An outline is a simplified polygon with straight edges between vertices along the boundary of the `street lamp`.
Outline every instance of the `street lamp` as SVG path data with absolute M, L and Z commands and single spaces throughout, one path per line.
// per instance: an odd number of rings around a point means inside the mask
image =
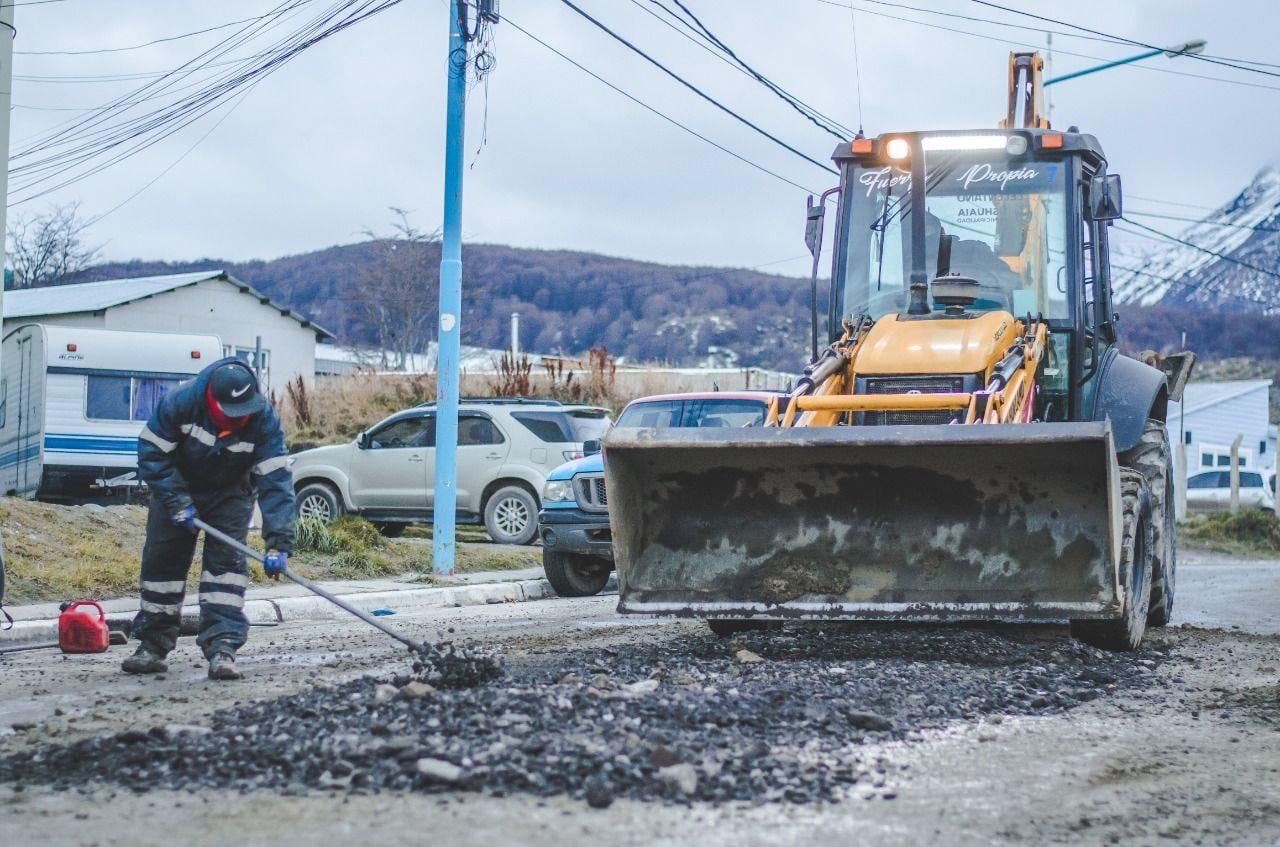
M 1170 58 L 1185 55 L 1194 55 L 1203 52 L 1208 42 L 1203 39 L 1193 39 L 1179 45 L 1165 49 L 1154 49 L 1129 57 L 1049 79 L 1042 84 L 1046 87 L 1058 83 L 1119 66 L 1155 57 L 1162 54 Z

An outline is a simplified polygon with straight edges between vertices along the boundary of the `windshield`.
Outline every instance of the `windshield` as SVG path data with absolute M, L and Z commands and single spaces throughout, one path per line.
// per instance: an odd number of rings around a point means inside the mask
M 1047 318 L 1069 316 L 1065 246 L 1067 233 L 1066 181 L 1068 168 L 1065 163 L 1006 158 L 1001 152 L 927 152 L 926 271 L 931 279 L 947 267 L 939 268 L 940 236 L 951 236 L 949 273 L 977 280 L 979 284 L 971 311 L 1008 310 L 1016 315 L 1039 314 Z M 874 319 L 892 312 L 905 312 L 911 260 L 909 173 L 894 166 L 850 165 L 844 188 L 843 249 L 843 293 L 841 317 L 849 319 L 864 313 Z
M 692 398 L 688 399 L 672 399 L 633 403 L 626 408 L 615 426 L 626 428 L 717 428 L 755 426 L 763 422 L 766 407 L 762 401 L 743 399 L 711 399 Z

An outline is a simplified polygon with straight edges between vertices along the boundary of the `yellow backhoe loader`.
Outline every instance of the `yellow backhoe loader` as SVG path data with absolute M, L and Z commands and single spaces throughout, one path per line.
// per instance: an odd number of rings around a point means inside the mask
M 795 389 L 774 404 L 763 427 L 736 429 L 614 429 L 603 441 L 622 612 L 704 617 L 721 633 L 789 619 L 1069 620 L 1075 637 L 1108 649 L 1136 649 L 1147 626 L 1167 623 L 1174 598 L 1173 469 L 1164 415 L 1195 360 L 1190 353 L 1169 360 L 1170 375 L 1120 354 L 1110 282 L 1108 226 L 1121 215 L 1121 187 L 1095 138 L 1076 129 L 1056 132 L 1041 115 L 1041 57 L 1033 53 L 1011 55 L 1007 113 L 998 130 L 905 132 L 854 138 L 836 148 L 841 184 L 810 205 L 807 238 L 814 260 L 812 359 Z M 819 350 L 816 286 L 827 196 L 837 198 L 827 346 Z

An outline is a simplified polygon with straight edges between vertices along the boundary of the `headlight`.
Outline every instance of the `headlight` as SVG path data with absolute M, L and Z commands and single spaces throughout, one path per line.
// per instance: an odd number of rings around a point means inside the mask
M 575 499 L 570 481 L 560 480 L 550 480 L 545 483 L 542 498 L 544 502 L 561 502 L 572 501 Z

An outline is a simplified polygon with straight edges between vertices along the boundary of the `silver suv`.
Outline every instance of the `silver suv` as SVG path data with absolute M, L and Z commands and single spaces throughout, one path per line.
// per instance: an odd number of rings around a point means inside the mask
M 607 410 L 564 406 L 554 401 L 505 399 L 465 400 L 460 404 L 457 462 L 457 516 L 460 523 L 483 524 L 494 542 L 525 545 L 536 537 L 540 494 L 550 469 L 581 455 L 582 444 L 575 434 L 583 418 L 607 416 Z M 430 520 L 434 496 L 435 403 L 429 403 L 392 415 L 358 435 L 353 442 L 303 451 L 291 457 L 298 518 L 331 520 L 347 512 L 372 520 L 388 537 L 401 534 L 407 525 Z

